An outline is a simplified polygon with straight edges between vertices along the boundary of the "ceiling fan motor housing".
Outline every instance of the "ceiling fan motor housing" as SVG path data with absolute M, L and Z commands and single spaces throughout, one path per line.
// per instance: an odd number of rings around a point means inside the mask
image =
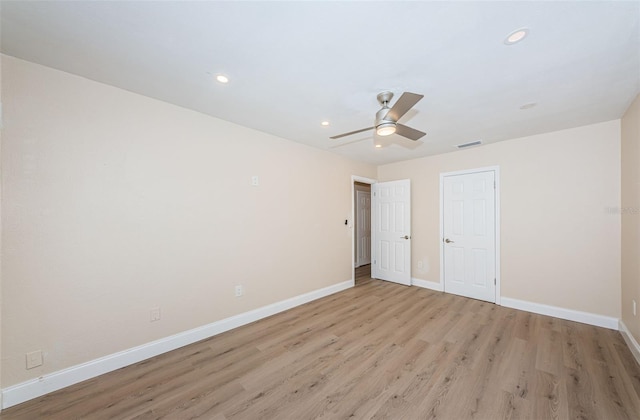
M 381 105 L 385 106 L 383 107 L 388 107 L 388 103 L 390 102 L 394 95 L 393 92 L 387 91 L 383 91 L 385 92 L 382 92 L 377 95 L 377 99 Z
M 376 113 L 375 124 L 376 127 L 384 123 L 395 123 L 395 121 L 385 119 L 389 111 L 389 107 L 384 107 L 382 108 Z
M 396 121 L 389 120 L 385 119 L 390 109 L 388 104 L 391 100 L 393 96 L 393 93 L 389 91 L 378 93 L 377 98 L 382 107 L 376 114 L 375 123 L 375 127 L 377 128 L 381 125 L 385 124 L 386 125 L 394 124 L 395 126 Z

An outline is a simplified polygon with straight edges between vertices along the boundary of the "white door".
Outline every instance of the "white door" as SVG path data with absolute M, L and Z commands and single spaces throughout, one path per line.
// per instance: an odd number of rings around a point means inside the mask
M 371 263 L 371 192 L 356 190 L 356 239 L 357 243 L 356 248 L 357 249 L 356 262 L 357 267 Z
M 482 172 L 445 176 L 442 181 L 443 199 L 443 272 L 445 292 L 451 293 L 491 302 L 496 302 L 496 234 L 495 171 Z
M 386 280 L 406 285 L 411 285 L 411 255 L 410 184 L 410 179 L 397 181 L 377 183 L 372 185 L 373 200 L 372 213 L 374 220 L 374 242 L 372 272 L 372 278 Z

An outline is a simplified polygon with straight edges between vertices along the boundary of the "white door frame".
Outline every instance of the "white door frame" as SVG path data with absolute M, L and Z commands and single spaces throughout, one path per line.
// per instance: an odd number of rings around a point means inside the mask
M 501 291 L 500 249 L 501 251 L 500 242 L 500 166 L 492 166 L 472 169 L 441 173 L 439 182 L 440 192 L 439 200 L 440 216 L 439 222 L 440 226 L 440 280 L 443 290 L 445 286 L 444 271 L 444 243 L 442 239 L 444 236 L 444 177 L 448 176 L 472 174 L 482 172 L 494 171 L 496 184 L 495 193 L 495 260 L 496 277 L 495 298 L 495 303 L 501 306 Z
M 352 275 L 352 286 L 355 286 L 355 265 L 354 263 L 356 259 L 356 246 L 355 242 L 357 239 L 355 233 L 354 225 L 355 215 L 355 182 L 358 182 L 371 185 L 377 183 L 377 180 L 360 176 L 352 175 L 351 178 L 351 215 L 349 221 L 349 226 L 352 239 L 352 253 L 351 263 Z M 371 243 L 372 248 L 371 255 L 373 259 L 374 233 L 372 228 L 371 236 L 372 234 Z M 373 216 L 370 219 L 371 224 L 373 221 Z

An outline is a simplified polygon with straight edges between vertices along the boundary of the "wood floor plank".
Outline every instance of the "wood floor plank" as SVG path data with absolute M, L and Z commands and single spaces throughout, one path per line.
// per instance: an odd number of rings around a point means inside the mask
M 520 311 L 444 293 L 370 279 L 365 267 L 357 269 L 356 287 L 110 373 L 2 411 L 0 419 L 205 419 L 210 420 L 299 419 L 618 419 L 640 419 L 640 368 L 618 332 Z
M 623 376 L 628 380 L 631 386 L 626 388 L 630 393 L 632 388 L 635 392 L 635 393 L 632 397 L 636 398 L 640 400 L 640 371 L 636 370 L 637 362 L 629 350 L 624 340 L 619 340 L 612 344 L 615 350 L 615 354 L 620 363 L 620 368 L 628 374 Z
M 621 370 L 621 364 L 608 362 L 615 359 L 615 350 L 612 345 L 616 339 L 612 331 L 597 329 L 598 341 L 604 343 L 602 350 L 606 363 L 593 359 L 587 360 L 587 365 L 589 372 L 605 379 L 605 380 L 593 382 L 596 395 L 602 395 L 604 398 L 598 398 L 597 408 L 601 416 L 610 415 L 618 419 L 627 419 L 632 418 L 636 414 L 640 415 L 640 403 L 637 398 L 633 398 L 635 391 L 632 387 L 627 376 Z
M 560 381 L 556 376 L 543 371 L 535 371 L 531 386 L 531 397 L 527 398 L 532 404 L 531 410 L 532 418 L 549 419 L 565 419 L 569 418 L 569 410 L 567 392 L 563 382 Z

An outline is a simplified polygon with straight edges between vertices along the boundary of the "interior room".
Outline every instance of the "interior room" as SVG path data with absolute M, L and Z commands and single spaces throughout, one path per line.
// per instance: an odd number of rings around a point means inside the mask
M 0 1 L 1 278 L 0 283 L 0 418 L 203 418 L 219 420 L 269 418 L 640 418 L 640 66 L 640 2 L 368 2 Z

